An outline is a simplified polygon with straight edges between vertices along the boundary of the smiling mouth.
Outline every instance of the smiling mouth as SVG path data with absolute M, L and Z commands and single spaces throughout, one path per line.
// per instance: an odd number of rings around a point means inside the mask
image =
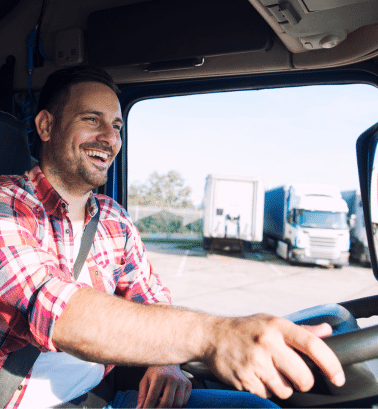
M 109 157 L 109 153 L 108 155 L 107 153 L 95 150 L 85 150 L 87 156 L 93 159 L 97 162 L 105 163 Z

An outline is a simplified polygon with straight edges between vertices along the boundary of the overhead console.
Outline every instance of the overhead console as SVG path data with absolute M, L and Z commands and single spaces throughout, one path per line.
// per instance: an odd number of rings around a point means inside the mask
M 88 63 L 107 68 L 140 64 L 146 71 L 153 71 L 189 68 L 203 64 L 204 58 L 211 56 L 265 50 L 271 45 L 271 28 L 247 0 L 193 0 L 189 1 L 167 0 L 156 0 L 94 12 L 89 15 L 87 32 L 88 42 Z
M 325 49 L 333 48 L 346 39 L 349 33 L 361 27 L 373 24 L 378 23 L 378 1 L 374 0 L 259 0 L 270 12 L 274 17 L 281 28 L 289 35 L 299 39 L 303 46 L 306 50 Z

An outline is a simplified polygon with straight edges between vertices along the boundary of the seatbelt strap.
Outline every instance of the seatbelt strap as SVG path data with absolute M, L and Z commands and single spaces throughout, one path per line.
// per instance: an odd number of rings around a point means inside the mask
M 100 207 L 97 198 L 95 198 L 96 203 L 98 210 L 94 217 L 89 221 L 84 231 L 80 246 L 79 253 L 76 259 L 73 267 L 75 279 L 77 280 L 81 270 L 87 258 L 90 249 L 93 242 L 94 238 L 96 232 L 100 214 Z
M 30 344 L 29 344 L 24 347 L 11 353 L 0 370 L 0 408 L 4 408 L 7 404 L 23 380 L 27 375 L 41 352 L 38 348 Z M 97 198 L 95 199 L 98 210 L 96 214 L 88 223 L 84 231 L 78 255 L 74 265 L 74 276 L 77 281 L 77 279 L 91 248 L 97 228 L 100 214 L 100 207 Z

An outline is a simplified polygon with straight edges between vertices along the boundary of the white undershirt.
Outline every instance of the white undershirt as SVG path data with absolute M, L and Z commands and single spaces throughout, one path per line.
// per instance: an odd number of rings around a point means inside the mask
M 100 364 L 83 361 L 64 352 L 49 352 L 45 353 L 41 353 L 34 364 L 27 388 L 18 409 L 38 409 L 49 408 L 71 400 L 83 394 L 97 386 L 102 380 L 105 368 L 104 365 Z M 92 286 L 89 271 L 85 262 L 79 276 L 78 281 L 83 282 Z M 77 257 L 81 243 L 82 233 L 81 228 L 74 239 L 74 260 Z

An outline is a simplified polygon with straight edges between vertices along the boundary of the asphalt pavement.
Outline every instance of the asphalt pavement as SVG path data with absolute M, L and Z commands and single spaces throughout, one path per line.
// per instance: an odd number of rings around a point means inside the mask
M 203 250 L 201 245 L 157 242 L 145 243 L 149 259 L 154 269 L 159 275 L 162 281 L 171 291 L 174 305 L 226 316 L 243 316 L 263 312 L 284 316 L 293 312 L 319 305 L 344 301 L 378 294 L 378 284 L 370 268 L 353 264 L 340 269 L 308 265 L 291 265 L 268 250 L 259 248 L 243 255 L 239 253 L 221 252 L 211 253 Z M 378 324 L 378 316 L 358 321 L 361 327 Z

